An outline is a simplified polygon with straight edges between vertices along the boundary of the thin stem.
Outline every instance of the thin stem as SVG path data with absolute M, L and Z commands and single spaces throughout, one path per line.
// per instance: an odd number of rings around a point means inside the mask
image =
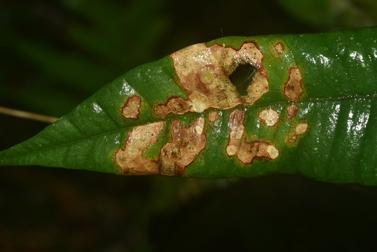
M 14 109 L 1 106 L 0 107 L 0 114 L 3 114 L 20 118 L 26 119 L 43 122 L 47 123 L 51 123 L 55 122 L 58 118 L 51 116 L 43 115 L 25 111 L 19 110 Z

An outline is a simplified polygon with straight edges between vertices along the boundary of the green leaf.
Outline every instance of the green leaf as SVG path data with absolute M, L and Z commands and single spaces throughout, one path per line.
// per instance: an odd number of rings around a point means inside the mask
M 7 150 L 0 152 L 0 165 L 33 165 L 82 169 L 128 175 L 176 175 L 202 177 L 249 177 L 275 173 L 300 173 L 323 181 L 348 183 L 377 184 L 376 150 L 377 138 L 377 109 L 376 105 L 377 85 L 377 28 L 367 28 L 358 30 L 318 34 L 261 36 L 251 37 L 229 37 L 191 46 L 183 49 L 157 61 L 137 67 L 104 87 L 73 110 L 32 138 Z M 246 71 L 247 75 L 230 78 L 238 69 L 249 64 L 255 71 Z M 236 79 L 243 80 L 236 84 Z

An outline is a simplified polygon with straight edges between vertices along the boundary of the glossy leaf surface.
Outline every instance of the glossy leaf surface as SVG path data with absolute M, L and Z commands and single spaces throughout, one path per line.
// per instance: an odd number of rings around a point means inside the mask
M 58 167 L 124 174 L 157 174 L 205 177 L 247 177 L 275 173 L 300 173 L 321 180 L 332 182 L 353 182 L 365 184 L 377 184 L 377 149 L 377 110 L 376 103 L 377 81 L 377 28 L 368 28 L 354 31 L 300 35 L 277 35 L 254 37 L 226 37 L 204 44 L 194 45 L 155 62 L 136 67 L 104 87 L 69 113 L 31 139 L 7 150 L 0 152 L 0 165 L 34 165 Z M 252 65 L 257 71 L 248 87 L 249 94 L 245 96 L 230 82 L 229 77 L 239 66 L 246 64 Z

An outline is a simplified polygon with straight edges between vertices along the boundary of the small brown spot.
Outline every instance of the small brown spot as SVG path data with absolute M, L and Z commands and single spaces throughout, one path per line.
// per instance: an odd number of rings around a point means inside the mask
M 208 115 L 208 118 L 210 122 L 217 122 L 215 121 L 219 120 L 220 116 L 218 111 L 210 111 Z
M 294 131 L 290 133 L 289 137 L 287 139 L 287 143 L 292 144 L 296 142 L 299 137 L 307 132 L 309 128 L 309 125 L 306 123 L 298 123 L 294 129 Z
M 129 132 L 128 137 L 125 148 L 119 150 L 116 154 L 116 163 L 120 166 L 122 173 L 130 175 L 152 175 L 159 174 L 159 165 L 157 160 L 151 160 L 144 157 L 145 151 L 152 145 L 156 143 L 159 135 L 163 129 L 164 125 L 164 122 L 156 122 L 133 128 L 131 132 Z
M 284 89 L 284 93 L 286 97 L 290 100 L 298 100 L 302 94 L 303 93 L 302 80 L 302 76 L 300 70 L 296 67 L 292 67 L 289 71 L 289 78 L 285 85 Z
M 279 119 L 279 113 L 271 108 L 268 109 L 266 109 L 262 110 L 259 114 L 259 117 L 262 122 L 269 127 L 275 126 Z
M 294 118 L 297 114 L 299 109 L 297 105 L 293 104 L 289 105 L 287 109 L 288 119 L 290 119 Z
M 188 101 L 184 99 L 181 97 L 172 97 L 164 104 L 158 104 L 158 105 L 154 107 L 154 110 L 157 115 L 162 117 L 166 117 L 169 113 L 178 114 L 183 114 L 189 111 L 190 111 L 191 106 Z
M 274 51 L 276 55 L 280 57 L 281 56 L 285 53 L 285 47 L 283 43 L 284 42 L 276 42 L 274 45 Z
M 188 127 L 184 127 L 183 123 L 176 120 L 172 122 L 171 127 L 171 134 L 172 140 L 168 143 L 163 146 L 160 153 L 161 161 L 161 174 L 166 175 L 182 175 L 184 172 L 186 167 L 192 163 L 199 154 L 206 146 L 206 137 L 204 133 L 204 129 L 205 123 L 204 118 L 198 118 L 193 124 Z
M 260 140 L 254 141 L 247 141 L 247 137 L 245 132 L 244 121 L 244 112 L 239 110 L 235 110 L 230 114 L 228 126 L 230 130 L 229 141 L 227 146 L 226 151 L 229 156 L 236 156 L 242 163 L 246 164 L 250 164 L 253 160 L 258 158 L 275 159 L 279 156 L 279 152 L 277 148 L 273 145 L 269 143 Z
M 132 96 L 128 98 L 122 110 L 122 114 L 125 118 L 132 119 L 137 119 L 140 113 L 141 103 L 141 98 L 138 96 Z

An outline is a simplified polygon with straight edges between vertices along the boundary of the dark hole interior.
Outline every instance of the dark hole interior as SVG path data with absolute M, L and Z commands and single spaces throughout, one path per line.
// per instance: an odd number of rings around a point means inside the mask
M 247 93 L 247 89 L 257 71 L 257 68 L 249 64 L 242 64 L 237 67 L 229 77 L 229 78 L 240 94 L 241 95 L 246 95 Z

